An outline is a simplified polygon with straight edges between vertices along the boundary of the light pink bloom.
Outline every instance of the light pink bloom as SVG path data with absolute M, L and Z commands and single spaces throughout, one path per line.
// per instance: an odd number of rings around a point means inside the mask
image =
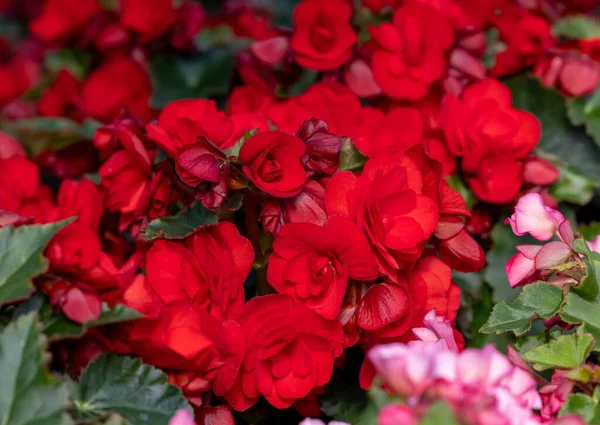
M 301 425 L 327 425 L 322 421 L 318 419 L 307 418 L 298 424 Z M 327 424 L 329 425 L 351 425 L 347 423 L 339 421 L 332 421 Z
M 546 244 L 540 249 L 535 258 L 535 268 L 539 271 L 547 270 L 562 264 L 566 262 L 574 253 L 564 242 L 558 241 L 554 241 Z
M 542 241 L 548 240 L 555 235 L 560 225 L 565 219 L 563 215 L 558 211 L 545 205 L 542 196 L 537 193 L 529 193 L 520 198 L 515 208 L 515 213 L 509 218 L 505 220 L 505 224 L 510 224 L 513 231 L 516 235 L 521 236 L 528 233 L 536 239 Z
M 435 308 L 426 314 L 423 321 L 424 327 L 420 328 L 413 328 L 412 330 L 414 335 L 421 341 L 427 341 L 434 342 L 442 339 L 446 344 L 449 350 L 455 352 L 459 351 L 454 335 L 453 329 L 450 322 L 442 316 L 437 316 Z
M 533 245 L 519 245 L 516 247 L 519 252 L 506 263 L 506 271 L 509 283 L 512 288 L 529 282 L 536 272 L 535 261 L 536 256 L 543 246 Z
M 558 373 L 554 373 L 551 382 L 540 389 L 539 392 L 542 398 L 543 403 L 543 407 L 541 410 L 541 416 L 545 419 L 555 418 L 562 406 L 573 389 L 574 382 L 565 378 Z
M 406 405 L 396 404 L 386 405 L 379 413 L 377 420 L 377 425 L 416 425 L 419 419 L 415 411 Z
M 192 415 L 187 409 L 179 409 L 175 414 L 170 420 L 168 425 L 196 425 Z
M 433 343 L 408 345 L 397 343 L 376 346 L 367 354 L 375 368 L 394 392 L 402 396 L 419 395 L 434 382 L 435 358 L 439 352 L 448 352 L 444 340 Z
M 600 253 L 600 235 L 599 235 L 591 242 L 587 242 L 589 247 L 592 251 Z
M 586 424 L 582 418 L 576 415 L 567 415 L 557 419 L 556 421 L 552 422 L 552 425 L 586 425 Z
M 449 351 L 445 343 L 438 341 L 434 342 L 408 345 L 398 343 L 373 347 L 368 356 L 378 373 L 391 390 L 406 398 L 411 406 L 420 411 L 435 399 L 443 399 L 451 405 L 459 417 L 467 423 L 478 425 L 503 424 L 508 425 L 528 425 L 539 424 L 539 417 L 532 413 L 533 409 L 541 409 L 542 401 L 536 389 L 536 382 L 529 373 L 511 364 L 507 358 L 492 346 L 487 346 L 483 349 L 468 349 L 460 353 Z

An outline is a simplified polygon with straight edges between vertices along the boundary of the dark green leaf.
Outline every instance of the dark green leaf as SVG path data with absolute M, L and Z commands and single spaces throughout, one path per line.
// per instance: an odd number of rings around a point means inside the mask
M 548 318 L 554 315 L 561 304 L 563 297 L 562 289 L 557 286 L 548 284 L 544 282 L 536 282 L 525 286 L 521 293 L 512 303 L 501 302 L 495 306 L 490 317 L 480 331 L 484 333 L 499 333 L 512 331 L 517 335 L 523 334 L 530 329 L 532 320 L 537 317 Z
M 153 107 L 160 108 L 173 101 L 188 98 L 203 98 L 227 94 L 234 74 L 235 54 L 234 49 L 219 49 L 209 53 L 189 59 L 172 56 L 160 55 L 155 57 L 149 66 L 154 88 L 153 96 L 150 102 Z
M 317 71 L 306 69 L 304 69 L 300 77 L 292 84 L 288 87 L 280 87 L 276 90 L 276 94 L 280 97 L 284 98 L 288 97 L 297 96 L 305 92 L 317 79 L 319 74 Z
M 111 308 L 105 303 L 103 303 L 100 317 L 94 320 L 88 321 L 81 325 L 73 322 L 64 315 L 55 315 L 48 317 L 48 320 L 43 322 L 44 327 L 44 331 L 51 339 L 55 340 L 65 338 L 77 338 L 83 336 L 87 330 L 96 327 L 108 325 L 137 319 L 143 317 L 143 315 L 123 305 L 117 304 Z
M 446 177 L 446 181 L 450 186 L 450 187 L 456 191 L 461 195 L 464 200 L 466 204 L 468 209 L 471 209 L 473 205 L 477 202 L 477 199 L 471 190 L 467 186 L 458 174 L 454 173 Z
M 355 425 L 377 425 L 377 417 L 380 410 L 387 405 L 393 403 L 397 403 L 401 401 L 398 397 L 392 396 L 389 392 L 385 390 L 375 381 L 368 393 L 369 397 L 369 401 L 357 421 L 352 424 Z
M 83 324 L 79 324 L 72 321 L 62 314 L 58 314 L 53 311 L 49 304 L 48 298 L 42 293 L 38 292 L 33 296 L 18 307 L 15 313 L 16 317 L 33 311 L 37 312 L 44 333 L 53 341 L 63 339 L 78 338 L 84 335 L 91 328 L 113 324 L 137 319 L 144 316 L 136 311 L 120 304 L 115 305 L 111 308 L 105 303 L 103 303 L 100 317 L 94 320 L 87 321 Z
M 201 202 L 196 202 L 188 208 L 176 214 L 178 215 L 159 218 L 150 222 L 146 230 L 145 235 L 146 240 L 167 239 L 182 239 L 191 234 L 202 229 L 207 226 L 217 224 L 218 220 L 216 214 L 204 207 Z
M 235 33 L 230 25 L 223 24 L 205 28 L 195 37 L 194 42 L 199 51 L 204 52 L 217 48 L 221 48 L 230 44 L 234 41 L 236 37 Z
M 39 117 L 7 122 L 3 125 L 3 129 L 8 132 L 14 134 L 17 139 L 23 144 L 33 156 L 47 150 L 60 150 L 74 143 L 84 140 L 91 140 L 95 132 L 102 124 L 92 119 L 87 119 L 81 124 L 75 122 L 67 118 L 59 117 Z
M 552 29 L 555 35 L 571 39 L 594 39 L 600 37 L 600 24 L 596 19 L 586 16 L 581 15 L 577 16 L 572 16 L 564 17 L 555 24 Z
M 59 222 L 41 225 L 22 226 L 16 229 L 12 227 L 0 228 L 0 306 L 4 303 L 18 300 L 28 296 L 33 289 L 31 279 L 47 271 L 47 260 L 42 256 L 42 252 L 47 244 L 54 234 L 71 222 L 75 218 L 71 218 Z
M 350 423 L 357 423 L 366 404 L 366 393 L 356 386 L 352 386 L 345 382 L 343 378 L 335 375 L 327 386 L 327 393 L 321 398 L 322 412 L 338 421 Z
M 535 79 L 523 74 L 504 81 L 511 89 L 513 96 L 513 103 L 516 108 L 527 110 L 535 114 L 540 120 L 542 124 L 542 135 L 537 148 L 556 157 L 557 161 L 561 161 L 581 175 L 585 176 L 594 181 L 600 181 L 600 149 L 594 142 L 583 130 L 571 126 L 568 120 L 563 96 L 551 89 L 545 88 Z
M 75 401 L 75 406 L 81 415 L 85 417 L 93 417 L 113 413 L 119 414 L 133 425 L 167 425 L 171 417 L 178 410 L 184 408 L 191 409 L 180 389 L 167 383 L 167 377 L 165 373 L 154 367 L 144 364 L 140 360 L 108 354 L 101 356 L 88 366 L 83 373 L 80 382 L 80 399 Z
M 1 378 L 0 393 L 0 424 L 5 425 L 67 425 L 73 423 L 65 412 L 68 405 L 68 396 L 65 385 L 47 373 L 46 366 L 48 358 L 45 352 L 45 338 L 41 333 L 39 325 L 34 314 L 28 314 L 6 327 L 0 336 L 0 374 Z
M 549 337 L 545 334 L 538 334 L 534 335 L 529 335 L 525 336 L 517 337 L 515 347 L 521 355 L 527 352 L 548 342 Z
M 567 369 L 576 367 L 580 365 L 584 362 L 594 346 L 594 339 L 592 335 L 588 334 L 572 334 L 562 336 L 556 339 L 532 349 L 523 354 L 523 359 L 532 364 L 535 370 L 543 370 L 551 368 Z
M 558 201 L 564 201 L 579 205 L 584 205 L 590 202 L 594 194 L 594 189 L 598 187 L 598 183 L 591 180 L 587 177 L 568 167 L 558 165 L 560 172 L 559 180 L 550 187 L 550 193 Z
M 579 226 L 579 231 L 587 241 L 593 241 L 600 233 L 600 222 L 592 222 L 587 224 L 583 224 Z
M 486 48 L 482 61 L 487 70 L 493 68 L 496 62 L 497 50 L 497 44 L 499 40 L 499 31 L 494 27 L 489 28 L 485 33 L 486 39 Z
M 340 154 L 340 162 L 338 170 L 342 170 L 357 171 L 362 169 L 368 158 L 359 151 L 355 146 L 350 138 L 344 137 L 346 138 L 342 138 L 342 144 Z
M 586 115 L 585 108 L 587 101 L 587 97 L 572 97 L 566 99 L 567 115 L 570 121 L 573 125 L 578 126 L 584 125 L 586 119 Z
M 91 57 L 89 53 L 78 49 L 66 49 L 48 52 L 45 58 L 45 64 L 47 69 L 53 74 L 57 74 L 60 70 L 65 69 L 75 76 L 78 80 L 83 80 L 87 74 L 89 69 Z

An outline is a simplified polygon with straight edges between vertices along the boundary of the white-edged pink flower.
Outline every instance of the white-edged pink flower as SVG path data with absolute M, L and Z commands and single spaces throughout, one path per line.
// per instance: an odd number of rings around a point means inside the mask
M 407 396 L 419 395 L 433 383 L 435 371 L 435 356 L 441 352 L 448 352 L 444 340 L 433 343 L 407 345 L 400 343 L 395 343 L 377 346 L 369 351 L 368 356 L 374 367 L 393 391 L 401 396 Z
M 169 425 L 196 425 L 196 424 L 192 415 L 187 409 L 179 409 L 173 416 L 169 421 Z
M 519 245 L 516 247 L 519 252 L 515 255 L 507 262 L 505 267 L 509 283 L 512 288 L 528 282 L 532 279 L 536 272 L 535 261 L 536 256 L 543 246 L 535 245 Z
M 557 415 L 567 398 L 571 394 L 574 384 L 574 382 L 555 372 L 550 383 L 544 386 L 539 390 L 543 403 L 543 407 L 541 410 L 541 416 L 545 419 L 549 420 Z
M 377 425 L 417 425 L 419 418 L 415 411 L 408 406 L 399 404 L 391 404 L 384 407 L 379 413 L 377 419 Z
M 473 425 L 505 424 L 510 425 L 528 425 L 539 424 L 539 417 L 533 413 L 533 409 L 541 409 L 542 403 L 534 378 L 527 372 L 510 363 L 506 357 L 490 345 L 482 349 L 468 349 L 460 353 L 449 351 L 445 343 L 439 341 L 432 343 L 423 343 L 408 345 L 398 343 L 374 347 L 367 355 L 386 385 L 393 391 L 407 400 L 409 405 L 419 411 L 423 411 L 433 401 L 441 399 L 449 403 L 453 408 L 460 420 Z
M 505 220 L 505 224 L 510 224 L 513 231 L 516 235 L 521 236 L 528 233 L 536 239 L 542 241 L 547 241 L 555 235 L 560 225 L 565 219 L 563 215 L 558 211 L 545 205 L 542 196 L 537 193 L 529 193 L 520 198 L 515 208 L 515 213 L 510 217 Z
M 307 418 L 298 424 L 301 425 L 351 425 L 347 423 L 339 421 L 332 421 L 327 424 L 325 424 L 322 420 L 318 419 Z
M 591 242 L 587 242 L 587 243 L 589 247 L 592 251 L 600 253 L 600 235 L 599 235 Z
M 449 350 L 455 352 L 459 351 L 454 335 L 454 332 L 450 322 L 442 316 L 437 316 L 435 308 L 433 309 L 425 315 L 423 322 L 424 327 L 412 329 L 414 335 L 421 341 L 435 342 L 441 340 L 445 342 Z

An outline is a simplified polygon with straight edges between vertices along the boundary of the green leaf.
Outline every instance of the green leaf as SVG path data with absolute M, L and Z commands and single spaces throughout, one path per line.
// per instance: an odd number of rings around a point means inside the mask
M 456 417 L 454 412 L 449 405 L 449 404 L 444 401 L 438 401 L 430 407 L 424 417 L 419 421 L 419 425 L 460 425 Z
M 571 291 L 565 298 L 565 303 L 560 313 L 561 318 L 568 323 L 573 324 L 584 324 L 581 328 L 583 331 L 596 336 L 596 342 L 595 349 L 600 351 L 600 339 L 597 337 L 600 336 L 600 299 L 598 298 L 592 300 L 586 299 L 577 292 Z
M 596 365 L 586 363 L 577 367 L 564 372 L 564 376 L 568 379 L 584 383 L 596 383 L 600 382 L 600 368 Z
M 14 134 L 17 139 L 23 144 L 32 155 L 36 155 L 47 150 L 60 150 L 74 143 L 84 140 L 91 140 L 95 132 L 102 124 L 99 122 L 88 118 L 81 124 L 75 122 L 67 118 L 57 117 L 38 117 L 8 122 L 4 122 L 3 129 L 8 132 Z
M 111 309 L 106 303 L 102 303 L 101 315 L 96 319 L 88 321 L 80 325 L 72 321 L 63 315 L 53 315 L 43 322 L 44 328 L 44 332 L 53 340 L 68 338 L 78 338 L 84 335 L 91 328 L 113 324 L 137 319 L 144 316 L 140 313 L 121 304 L 114 305 Z
M 517 337 L 515 344 L 515 347 L 520 354 L 522 355 L 527 352 L 548 342 L 549 337 L 545 334 L 538 334 L 534 335 L 529 335 L 525 336 Z
M 53 341 L 63 339 L 78 338 L 84 335 L 91 328 L 113 324 L 137 319 L 144 316 L 140 313 L 119 303 L 110 308 L 107 303 L 103 302 L 100 316 L 96 319 L 88 321 L 82 324 L 75 323 L 62 314 L 56 314 L 50 306 L 48 298 L 43 293 L 39 292 L 20 305 L 15 312 L 15 316 L 18 317 L 33 311 L 37 312 L 44 333 Z
M 195 37 L 194 42 L 199 51 L 204 52 L 217 48 L 221 48 L 230 44 L 236 39 L 235 33 L 230 25 L 222 24 L 205 28 Z
M 297 96 L 303 93 L 318 79 L 319 73 L 316 71 L 308 69 L 303 69 L 302 73 L 298 79 L 294 83 L 289 86 L 281 86 L 276 89 L 276 95 L 281 98 L 285 98 L 290 97 Z
M 562 406 L 559 413 L 559 417 L 567 415 L 576 415 L 582 418 L 586 423 L 590 423 L 594 417 L 596 412 L 597 406 L 593 399 L 589 396 L 584 394 L 570 394 Z
M 352 139 L 346 137 L 342 139 L 342 144 L 340 152 L 340 162 L 338 170 L 342 170 L 357 171 L 362 169 L 368 158 L 364 155 L 357 149 L 353 143 Z
M 102 418 L 102 419 L 98 421 L 93 423 L 92 425 L 129 425 L 129 422 L 124 419 L 119 415 L 115 414 L 111 414 L 108 418 Z
M 600 290 L 597 278 L 600 264 L 599 262 L 585 257 L 583 261 L 586 267 L 586 275 L 581 281 L 579 285 L 572 288 L 572 292 L 577 294 L 584 299 L 592 301 L 597 299 L 600 294 Z M 575 241 L 582 241 L 581 238 Z M 586 248 L 587 244 L 585 244 Z
M 591 180 L 587 177 L 578 173 L 576 170 L 557 164 L 560 171 L 560 175 L 559 180 L 550 187 L 550 194 L 559 202 L 564 201 L 579 205 L 585 205 L 590 202 L 594 194 L 594 189 L 598 187 L 598 183 Z
M 596 182 L 600 181 L 600 149 L 588 135 L 581 129 L 573 127 L 569 122 L 563 96 L 551 89 L 545 88 L 535 79 L 523 74 L 504 81 L 511 90 L 513 95 L 513 104 L 515 108 L 523 109 L 533 113 L 539 118 L 542 124 L 542 135 L 537 148 L 546 153 L 551 154 L 555 157 L 557 162 L 561 162 L 581 175 L 586 176 L 591 180 Z
M 465 202 L 469 211 L 473 206 L 477 201 L 477 199 L 473 193 L 464 182 L 460 176 L 456 173 L 446 176 L 446 181 L 450 186 L 450 187 L 456 191 L 461 195 Z
M 0 337 L 0 374 L 2 382 L 0 389 L 0 424 L 5 425 L 67 425 L 73 423 L 65 412 L 68 405 L 68 395 L 65 385 L 49 374 L 46 369 L 46 364 L 49 357 L 45 354 L 45 339 L 33 313 L 22 317 L 5 328 Z
M 591 17 L 581 15 L 576 16 L 569 16 L 561 19 L 553 26 L 552 30 L 555 35 L 571 39 L 594 39 L 600 37 L 600 22 Z
M 356 423 L 360 418 L 362 412 L 366 404 L 366 393 L 356 386 L 349 385 L 340 377 L 335 375 L 327 386 L 327 391 L 325 395 L 321 397 L 321 408 L 324 413 L 338 421 L 350 423 Z
M 594 339 L 592 335 L 588 334 L 572 334 L 562 336 L 554 340 L 527 351 L 523 356 L 524 360 L 532 363 L 535 370 L 545 370 L 551 368 L 567 369 L 576 367 L 582 364 L 586 359 L 594 345 Z
M 489 28 L 485 33 L 486 41 L 486 49 L 482 59 L 483 64 L 484 64 L 487 70 L 493 68 L 496 62 L 497 50 L 497 44 L 499 40 L 499 31 L 494 27 Z
M 593 241 L 600 233 L 600 222 L 590 222 L 592 223 L 584 224 L 580 225 L 578 230 L 583 236 L 585 240 L 589 241 Z
M 65 69 L 75 76 L 78 80 L 83 80 L 87 74 L 89 69 L 91 58 L 90 53 L 79 49 L 64 49 L 52 51 L 47 53 L 45 59 L 45 67 L 53 74 L 57 74 L 60 70 Z
M 357 421 L 353 422 L 353 425 L 377 425 L 377 417 L 380 410 L 388 404 L 397 403 L 401 402 L 401 399 L 392 395 L 381 387 L 377 379 L 376 381 L 372 386 L 368 393 L 369 397 L 369 401 Z
M 171 416 L 178 410 L 184 408 L 191 409 L 180 389 L 167 383 L 167 377 L 165 373 L 154 367 L 144 364 L 138 359 L 117 356 L 113 354 L 106 354 L 101 356 L 89 365 L 82 374 L 80 382 L 80 399 L 75 401 L 75 407 L 83 417 L 95 417 L 111 413 L 117 413 L 133 425 L 167 425 Z
M 21 299 L 29 295 L 33 288 L 31 279 L 47 271 L 47 260 L 42 256 L 42 252 L 49 241 L 58 231 L 75 219 L 71 218 L 59 222 L 41 225 L 22 226 L 16 229 L 12 227 L 0 228 L 0 305 Z
M 235 59 L 235 50 L 223 48 L 189 59 L 168 55 L 157 55 L 150 64 L 150 72 L 154 87 L 153 96 L 150 101 L 152 107 L 161 108 L 170 102 L 181 99 L 190 98 L 205 98 L 220 95 L 224 95 L 228 93 L 234 73 Z
M 251 129 L 253 130 L 246 131 L 244 134 L 236 144 L 230 148 L 223 151 L 228 157 L 238 157 L 242 146 L 248 139 L 257 134 L 258 130 L 259 129 Z
M 479 332 L 488 333 L 499 333 L 512 331 L 517 335 L 523 334 L 530 329 L 533 318 L 548 318 L 554 315 L 562 302 L 563 296 L 562 289 L 554 285 L 551 285 L 544 282 L 536 282 L 525 286 L 517 298 L 512 303 L 501 302 L 495 306 L 490 317 Z
M 587 103 L 587 97 L 571 97 L 564 100 L 566 101 L 567 115 L 570 121 L 573 125 L 578 126 L 584 125 L 586 117 L 585 107 Z
M 181 239 L 208 226 L 217 224 L 218 220 L 216 214 L 205 208 L 201 202 L 195 202 L 191 206 L 174 216 L 161 217 L 150 222 L 145 232 L 145 240 L 168 239 Z
M 487 253 L 486 260 L 486 266 L 483 272 L 484 280 L 494 289 L 493 298 L 494 304 L 504 300 L 511 301 L 517 297 L 521 288 L 511 288 L 508 281 L 505 267 L 508 260 L 517 253 L 515 246 L 519 244 L 524 244 L 537 243 L 534 239 L 528 235 L 521 237 L 516 236 L 508 225 L 501 223 L 497 223 L 493 228 L 491 233 L 492 247 Z

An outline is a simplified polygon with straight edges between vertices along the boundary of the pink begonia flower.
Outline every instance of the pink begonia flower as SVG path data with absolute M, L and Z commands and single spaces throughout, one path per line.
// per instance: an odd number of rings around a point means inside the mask
M 537 193 L 529 193 L 520 198 L 515 208 L 515 213 L 510 217 L 505 220 L 505 224 L 510 224 L 513 231 L 516 235 L 521 236 L 528 233 L 536 239 L 542 241 L 547 241 L 555 235 L 560 225 L 565 219 L 563 215 L 558 211 L 545 205 L 542 196 Z
M 379 412 L 377 420 L 377 425 L 416 425 L 419 419 L 418 415 L 409 406 L 398 404 L 391 404 L 386 406 Z
M 536 381 L 529 373 L 511 364 L 507 358 L 490 345 L 482 349 L 468 349 L 460 353 L 449 351 L 444 341 L 409 345 L 398 343 L 377 346 L 369 351 L 368 356 L 380 376 L 390 389 L 409 401 L 409 405 L 419 411 L 436 399 L 443 399 L 451 405 L 459 418 L 467 423 L 475 425 L 503 424 L 510 425 L 532 425 L 540 423 L 540 418 L 531 411 L 542 409 L 542 401 L 536 389 Z
M 442 316 L 437 316 L 434 308 L 425 315 L 423 322 L 424 327 L 420 328 L 413 328 L 412 330 L 414 335 L 421 341 L 430 341 L 434 342 L 439 340 L 443 340 L 450 351 L 457 352 L 459 351 L 454 335 L 454 332 L 450 322 Z
M 550 383 L 541 388 L 539 392 L 543 402 L 543 407 L 541 410 L 541 414 L 542 418 L 549 420 L 557 415 L 569 395 L 570 395 L 574 385 L 574 382 L 555 372 Z
M 196 425 L 196 424 L 192 415 L 187 409 L 179 409 L 175 414 L 169 421 L 169 425 Z
M 600 235 L 599 235 L 591 242 L 587 242 L 587 243 L 589 247 L 592 251 L 600 253 Z
M 585 421 L 580 417 L 576 415 L 565 415 L 555 420 L 557 421 L 552 422 L 552 425 L 586 425 Z
M 542 271 L 550 269 L 566 262 L 574 253 L 564 242 L 558 241 L 552 241 L 541 247 L 535 258 L 535 266 L 538 271 Z
M 301 425 L 327 425 L 322 421 L 318 419 L 307 418 L 298 424 Z M 351 425 L 347 423 L 339 421 L 332 421 L 327 424 L 329 425 Z
M 511 287 L 515 287 L 525 283 L 528 283 L 536 273 L 535 262 L 536 256 L 543 246 L 533 245 L 519 245 L 516 247 L 519 252 L 506 263 L 506 271 L 509 283 Z

